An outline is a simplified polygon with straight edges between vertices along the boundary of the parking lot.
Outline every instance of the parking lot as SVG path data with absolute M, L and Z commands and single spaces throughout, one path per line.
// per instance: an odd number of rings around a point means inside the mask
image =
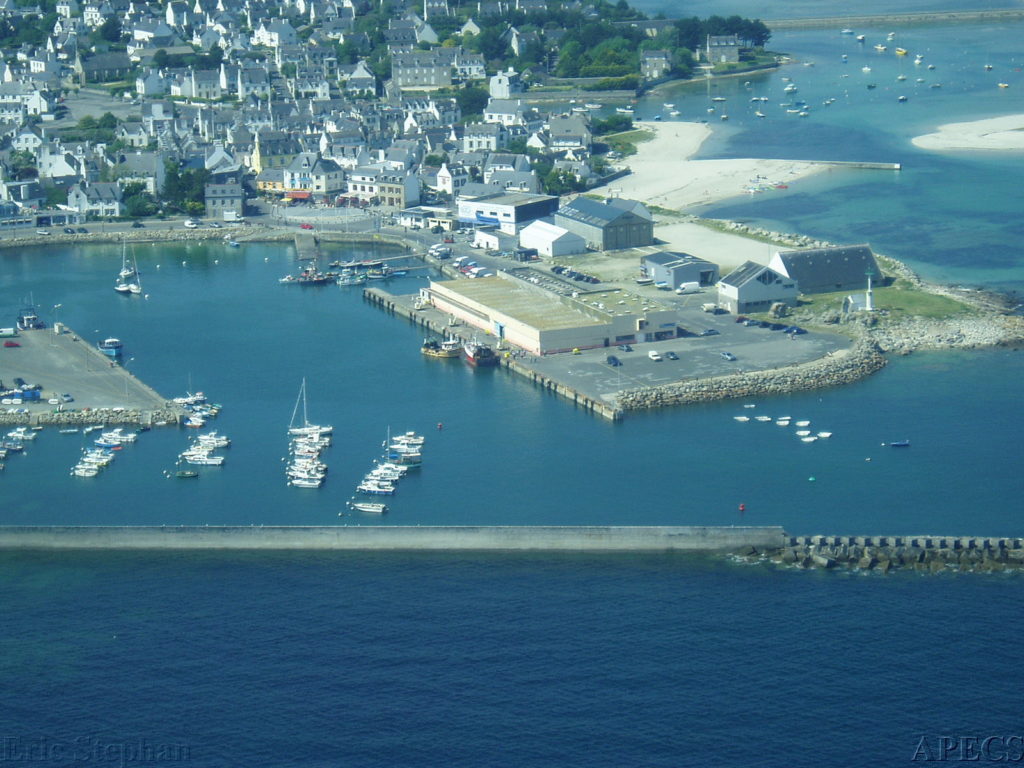
M 782 331 L 738 324 L 734 315 L 705 313 L 697 309 L 682 309 L 680 313 L 680 325 L 695 335 L 706 329 L 717 330 L 717 334 L 705 336 L 696 335 L 659 342 L 631 344 L 630 352 L 613 347 L 529 359 L 529 366 L 547 377 L 564 382 L 580 392 L 596 399 L 611 400 L 615 393 L 625 389 L 660 386 L 679 381 L 777 368 L 808 362 L 849 346 L 849 339 L 835 334 L 812 332 L 800 335 L 787 334 Z M 619 366 L 610 365 L 607 360 L 610 354 L 622 362 Z M 652 360 L 648 353 L 653 350 L 661 354 L 661 361 Z M 724 358 L 722 352 L 730 352 L 736 359 L 731 361 Z M 674 352 L 678 360 L 669 359 L 668 352 Z

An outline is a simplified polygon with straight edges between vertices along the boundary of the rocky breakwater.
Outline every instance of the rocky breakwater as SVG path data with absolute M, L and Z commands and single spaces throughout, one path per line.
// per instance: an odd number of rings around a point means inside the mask
M 60 410 L 46 411 L 23 409 L 13 409 L 0 413 L 0 424 L 69 427 L 77 427 L 100 424 L 108 425 L 177 426 L 184 414 L 181 408 L 173 404 L 169 404 L 164 408 L 153 410 L 103 408 L 83 410 Z
M 791 537 L 788 545 L 780 548 L 759 549 L 750 546 L 734 551 L 733 556 L 748 562 L 768 562 L 791 567 L 889 572 L 895 570 L 910 570 L 934 573 L 948 570 L 985 573 L 1024 569 L 1024 540 L 1017 538 L 989 538 L 922 536 L 885 537 L 809 536 Z
M 780 394 L 848 384 L 865 377 L 884 367 L 886 361 L 872 342 L 861 341 L 849 349 L 838 351 L 821 359 L 782 368 L 733 374 L 714 378 L 683 381 L 656 387 L 648 387 L 626 390 L 618 394 L 617 405 L 622 410 L 640 410 L 734 398 L 742 398 Z

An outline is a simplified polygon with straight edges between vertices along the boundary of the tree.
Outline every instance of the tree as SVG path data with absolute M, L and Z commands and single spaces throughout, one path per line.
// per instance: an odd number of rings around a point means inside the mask
M 122 30 L 120 21 L 116 15 L 110 15 L 98 29 L 100 38 L 108 42 L 118 42 L 121 38 Z
M 293 78 L 296 76 L 297 66 L 294 62 L 286 62 L 281 65 L 280 70 L 281 75 L 286 78 Z
M 154 68 L 159 69 L 167 68 L 169 56 L 166 50 L 161 48 L 156 51 L 152 59 L 152 64 Z
M 27 151 L 19 150 L 10 152 L 9 161 L 10 168 L 13 175 L 16 180 L 23 180 L 38 177 L 38 172 L 35 157 Z
M 489 94 L 488 90 L 481 87 L 474 86 L 459 90 L 456 94 L 455 97 L 464 117 L 476 115 L 481 115 L 489 99 Z

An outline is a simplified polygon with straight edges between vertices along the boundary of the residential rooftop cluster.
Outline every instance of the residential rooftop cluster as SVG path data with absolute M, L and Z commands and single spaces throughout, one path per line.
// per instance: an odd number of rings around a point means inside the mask
M 39 212 L 58 212 L 72 223 L 100 217 L 139 217 L 168 212 L 242 216 L 253 197 L 336 205 L 379 205 L 397 212 L 423 203 L 448 206 L 454 215 L 461 200 L 479 200 L 499 194 L 558 195 L 589 189 L 613 171 L 593 141 L 598 122 L 583 105 L 569 111 L 544 111 L 526 102 L 527 89 L 565 72 L 581 40 L 602 35 L 613 43 L 588 52 L 589 69 L 570 68 L 570 76 L 604 77 L 601 87 L 622 87 L 683 74 L 715 32 L 729 33 L 736 50 L 768 39 L 762 24 L 740 19 L 650 23 L 630 8 L 597 0 L 516 0 L 453 5 L 444 0 L 426 0 L 421 4 L 360 0 L 172 0 L 168 2 L 46 0 L 31 6 L 24 0 L 0 0 L 0 38 L 5 60 L 0 88 L 0 227 L 33 226 Z

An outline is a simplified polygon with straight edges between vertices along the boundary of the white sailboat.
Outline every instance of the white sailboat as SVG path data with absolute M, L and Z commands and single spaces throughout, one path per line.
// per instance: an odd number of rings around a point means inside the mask
M 293 412 L 288 432 L 291 435 L 311 435 L 316 436 L 329 434 L 333 431 L 333 427 L 329 425 L 319 425 L 311 424 L 308 419 L 306 396 L 306 381 L 303 377 L 299 394 Z M 301 426 L 295 424 L 300 402 L 302 406 L 302 422 Z
M 137 266 L 133 257 L 131 263 L 129 264 L 126 251 L 126 243 L 123 243 L 122 256 L 122 264 L 114 289 L 120 293 L 129 293 L 137 295 L 142 293 Z

